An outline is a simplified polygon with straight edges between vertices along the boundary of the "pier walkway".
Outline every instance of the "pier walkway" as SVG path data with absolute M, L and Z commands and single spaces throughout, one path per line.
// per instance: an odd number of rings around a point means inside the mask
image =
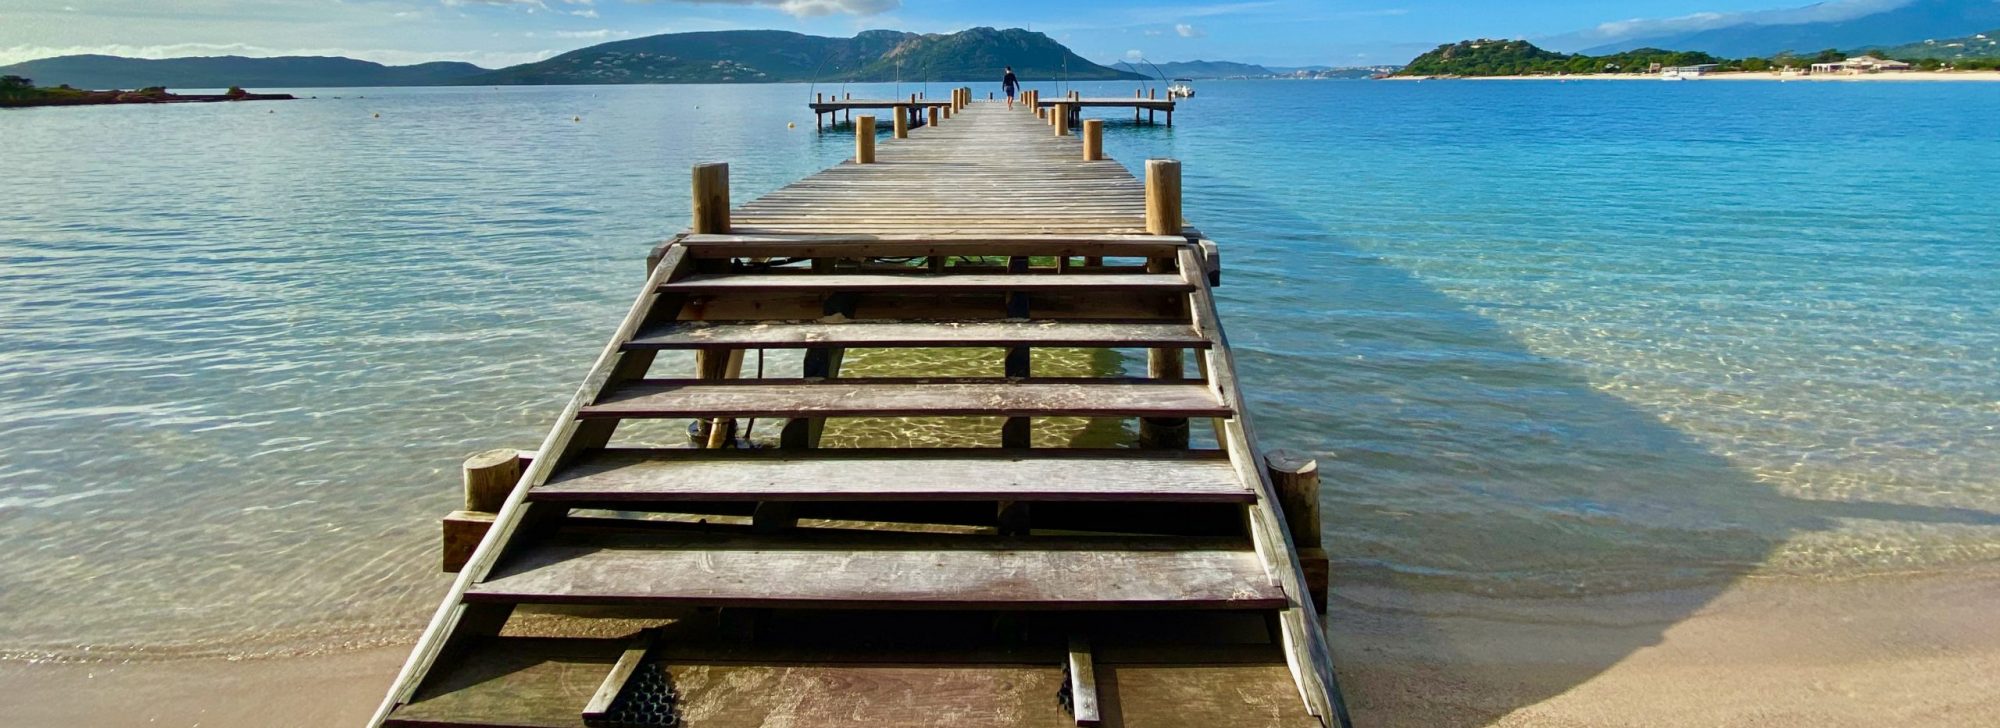
M 467 461 L 468 510 L 446 520 L 447 566 L 460 574 L 372 723 L 396 726 L 1100 726 L 1153 727 L 1345 726 L 1318 612 L 1327 562 L 1318 542 L 1316 477 L 1309 462 L 1259 452 L 1211 294 L 1219 256 L 1181 220 L 1178 162 L 1149 160 L 1145 183 L 1101 155 L 1100 124 L 1063 136 L 1063 124 L 958 91 L 952 117 L 899 138 L 876 138 L 871 117 L 857 117 L 856 158 L 735 208 L 723 164 L 695 168 L 693 227 L 656 250 L 646 286 L 538 450 Z M 971 449 L 821 449 L 826 418 L 971 418 L 992 428 L 989 444 Z M 842 376 L 847 349 L 973 348 L 992 352 L 985 376 L 937 378 Z M 1036 377 L 1036 348 L 1120 349 L 1146 361 L 1147 376 Z M 1041 417 L 1113 418 L 1130 439 L 1117 449 L 1031 447 Z M 702 448 L 662 448 L 620 441 L 621 422 L 692 419 Z M 745 377 L 744 351 L 793 351 L 803 377 Z M 744 450 L 732 435 L 749 418 L 783 419 L 778 446 Z M 694 378 L 662 378 L 655 363 L 692 354 Z M 484 534 L 453 557 L 453 533 Z

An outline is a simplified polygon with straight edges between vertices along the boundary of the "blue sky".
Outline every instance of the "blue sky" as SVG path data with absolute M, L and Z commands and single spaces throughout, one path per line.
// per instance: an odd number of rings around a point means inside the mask
M 529 61 L 603 41 L 668 32 L 766 27 L 842 37 L 869 28 L 945 33 L 976 25 L 1030 28 L 1048 33 L 1089 58 L 1107 63 L 1136 53 L 1154 61 L 1209 59 L 1285 65 L 1399 63 L 1438 44 L 1473 37 L 1522 37 L 1566 51 L 1649 30 L 1724 24 L 1803 0 L 1274 0 L 1171 2 L 1119 0 L 0 0 L 0 64 L 60 54 L 95 52 L 147 57 L 194 55 L 345 55 L 390 63 L 464 59 L 489 67 Z M 1910 0 L 1833 0 L 1789 14 L 1853 15 Z

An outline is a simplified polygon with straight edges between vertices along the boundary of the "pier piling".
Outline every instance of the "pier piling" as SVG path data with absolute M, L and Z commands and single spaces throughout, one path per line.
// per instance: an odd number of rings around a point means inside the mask
M 875 116 L 865 115 L 858 118 L 855 123 L 856 135 L 856 150 L 855 161 L 859 164 L 871 164 L 875 162 L 876 140 Z

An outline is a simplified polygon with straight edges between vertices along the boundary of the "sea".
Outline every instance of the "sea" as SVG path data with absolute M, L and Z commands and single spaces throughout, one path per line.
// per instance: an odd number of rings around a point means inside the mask
M 1987 572 L 2000 565 L 2000 140 L 2000 87 L 1973 83 L 1203 81 L 1167 127 L 1105 111 L 1107 152 L 1130 167 L 1156 156 L 1183 160 L 1188 218 L 1223 249 L 1222 312 L 1264 444 L 1309 453 L 1322 463 L 1324 530 L 1335 573 L 1335 612 L 1374 608 L 1357 594 L 1397 591 L 1534 601 L 1717 592 L 1741 580 L 1827 581 Z M 294 89 L 299 101 L 0 111 L 0 658 L 78 660 L 296 654 L 411 641 L 449 584 L 437 569 L 437 518 L 459 506 L 458 462 L 470 452 L 538 443 L 642 283 L 645 253 L 688 223 L 690 165 L 727 160 L 739 203 L 844 160 L 853 151 L 850 131 L 817 132 L 806 104 L 817 93 L 943 96 L 945 84 Z M 1131 95 L 1135 82 L 1077 83 L 1084 95 Z

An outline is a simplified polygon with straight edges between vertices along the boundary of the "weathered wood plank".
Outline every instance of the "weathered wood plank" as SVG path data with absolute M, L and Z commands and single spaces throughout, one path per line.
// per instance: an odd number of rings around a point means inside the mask
M 645 380 L 621 386 L 578 413 L 583 418 L 626 418 L 943 416 L 1218 417 L 1231 413 L 1205 385 L 1122 379 L 993 381 L 883 380 L 744 380 L 713 382 L 694 380 Z
M 1072 635 L 1069 642 L 1068 655 L 1068 669 L 1072 712 L 1077 726 L 1092 727 L 1101 725 L 1102 717 L 1092 650 L 1088 640 L 1081 635 Z
M 643 631 L 630 642 L 608 672 L 597 690 L 581 711 L 581 715 L 585 720 L 601 719 L 610 713 L 617 698 L 641 664 L 656 639 L 657 631 L 649 629 Z
M 1253 502 L 1255 495 L 1240 482 L 1226 458 L 1216 451 L 1155 452 L 1084 450 L 999 451 L 995 450 L 838 450 L 788 451 L 626 450 L 607 450 L 566 468 L 529 495 L 535 500 L 602 504 L 689 501 L 960 501 L 1015 500 L 1047 502 Z
M 698 274 L 662 285 L 661 292 L 687 294 L 714 294 L 753 291 L 763 293 L 803 292 L 916 293 L 1045 292 L 1083 291 L 1094 292 L 1186 292 L 1192 289 L 1180 276 L 1161 274 L 1071 275 L 896 275 L 838 274 L 748 275 Z
M 825 346 L 885 348 L 994 347 L 1026 346 L 1084 348 L 1206 347 L 1208 342 L 1187 324 L 1081 322 L 1037 321 L 900 321 L 896 323 L 780 321 L 728 324 L 697 321 L 674 322 L 643 331 L 626 345 L 630 349 L 682 350 L 714 348 L 792 349 Z
M 1170 254 L 1177 247 L 1188 244 L 1185 237 L 1140 235 L 1065 236 L 1012 236 L 972 233 L 942 234 L 908 233 L 887 233 L 867 235 L 689 235 L 683 242 L 696 257 L 889 257 L 979 254 L 988 255 L 1143 257 Z
M 554 541 L 528 549 L 466 592 L 467 602 L 852 609 L 1004 609 L 1008 610 L 1195 609 L 1265 610 L 1285 606 L 1285 594 L 1269 582 L 1254 551 L 1186 545 L 1182 539 L 1113 546 L 1045 537 L 1030 540 L 993 538 L 919 540 L 903 547 L 855 539 L 852 545 L 784 539 L 689 540 L 679 546 L 661 538 L 638 543 L 586 541 L 575 545 Z

